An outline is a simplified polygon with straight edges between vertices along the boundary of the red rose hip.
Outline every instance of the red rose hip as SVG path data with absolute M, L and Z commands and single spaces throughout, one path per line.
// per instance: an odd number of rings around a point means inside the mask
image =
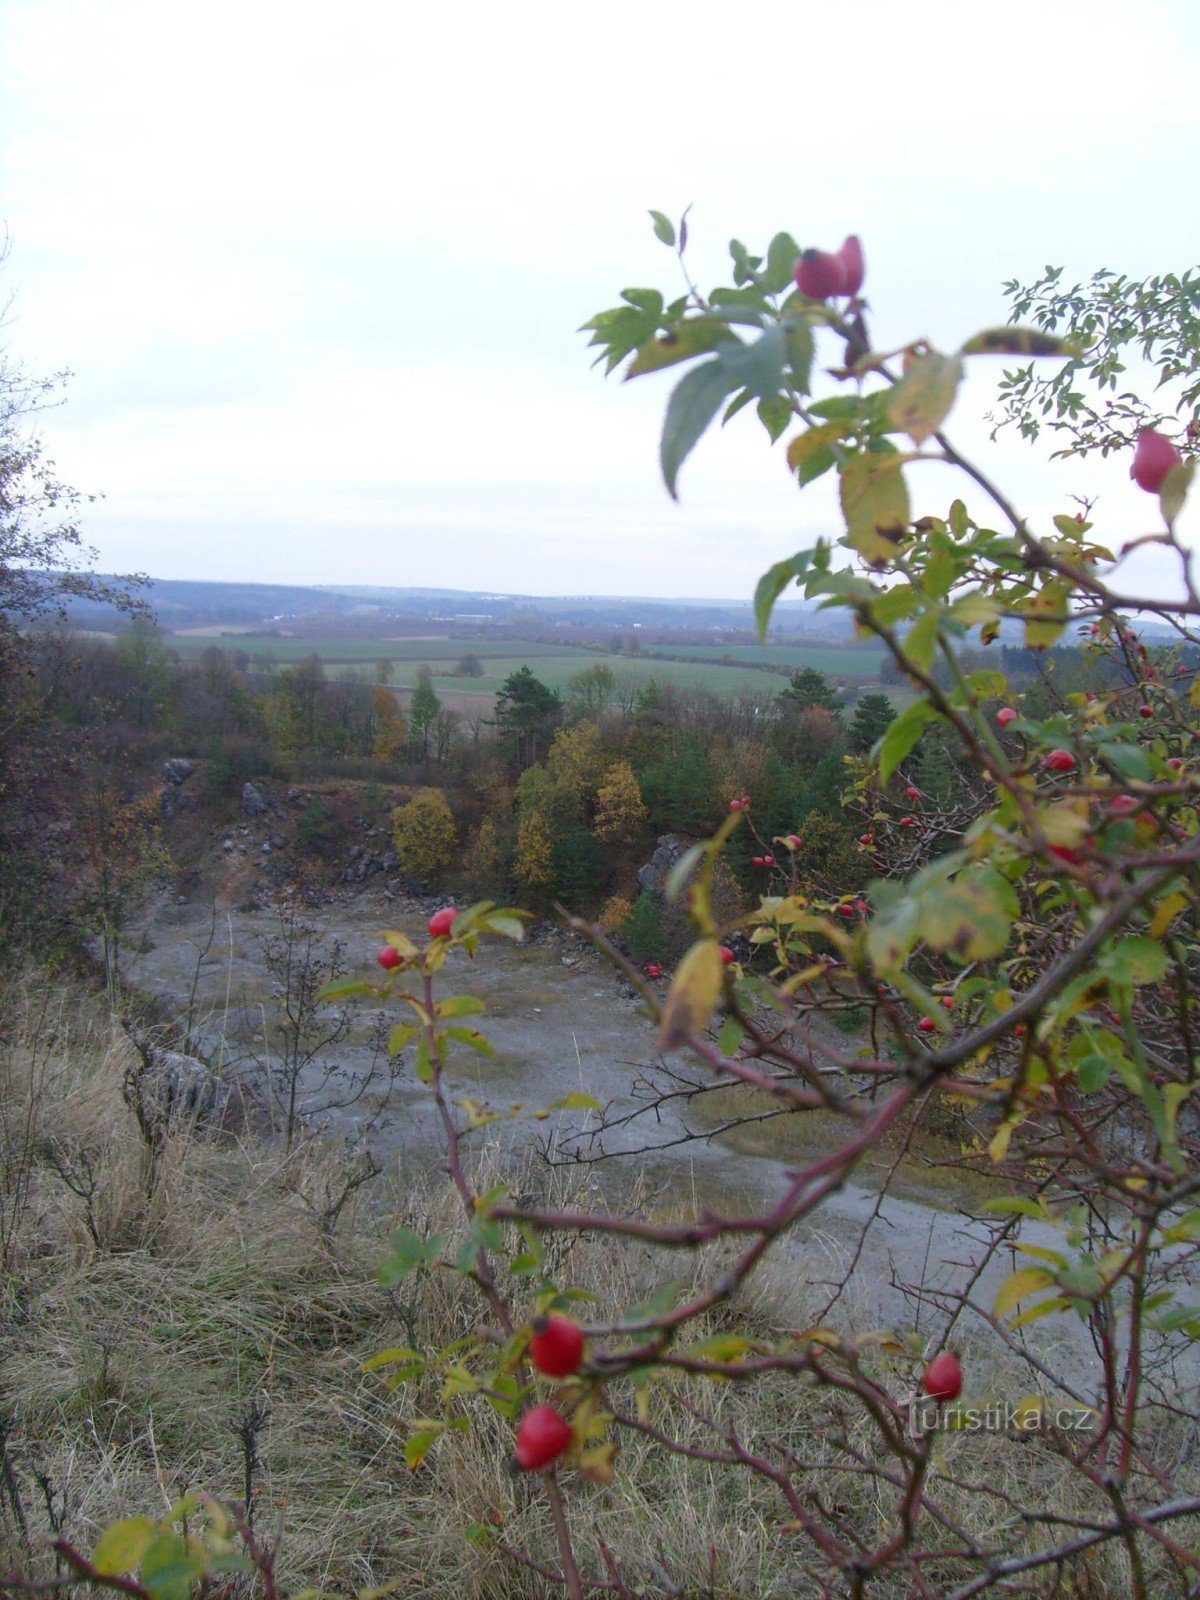
M 932 1399 L 946 1401 L 955 1399 L 962 1390 L 962 1369 L 958 1358 L 952 1351 L 942 1351 L 930 1361 L 923 1378 L 923 1388 Z
M 1074 770 L 1076 764 L 1074 756 L 1067 750 L 1059 748 L 1049 752 L 1045 758 L 1045 765 L 1051 772 L 1064 773 Z
M 719 953 L 722 964 L 727 965 L 733 963 L 736 958 L 733 951 L 727 946 L 721 945 L 719 948 Z
M 1004 727 L 1017 718 L 1019 714 L 1017 710 L 1011 707 L 1004 707 L 998 711 L 996 720 L 999 726 Z
M 402 959 L 398 951 L 392 945 L 385 945 L 379 952 L 376 958 L 380 966 L 386 970 L 390 970 L 401 964 Z
M 935 1030 L 936 1024 L 932 1018 L 927 1017 L 923 1017 L 919 1019 L 917 1026 L 919 1030 L 925 1033 L 930 1033 Z
M 539 1470 L 549 1465 L 560 1456 L 570 1443 L 571 1431 L 566 1421 L 550 1405 L 536 1405 L 526 1412 L 519 1426 L 514 1445 L 514 1456 L 521 1469 L 527 1471 Z
M 800 293 L 811 299 L 822 300 L 847 293 L 846 285 L 847 277 L 846 267 L 839 256 L 819 250 L 810 249 L 803 252 L 794 267 L 794 278 Z
M 865 262 L 861 241 L 858 235 L 850 235 L 844 241 L 837 254 L 837 258 L 842 264 L 844 275 L 842 293 L 851 297 L 857 296 L 862 286 L 865 275 Z
M 535 1367 L 545 1375 L 558 1378 L 566 1377 L 577 1371 L 582 1361 L 584 1346 L 584 1336 L 578 1324 L 566 1316 L 538 1316 L 532 1324 L 534 1331 L 528 1347 L 530 1359 Z
M 433 938 L 448 936 L 458 913 L 454 906 L 449 906 L 441 909 L 433 914 L 428 921 L 428 931 Z
M 1180 453 L 1167 438 L 1153 429 L 1146 428 L 1139 431 L 1130 476 L 1137 485 L 1147 492 L 1157 493 L 1171 468 L 1181 461 Z

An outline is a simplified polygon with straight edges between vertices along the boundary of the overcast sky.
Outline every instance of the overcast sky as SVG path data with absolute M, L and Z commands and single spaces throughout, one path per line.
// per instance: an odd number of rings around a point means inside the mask
M 682 505 L 670 503 L 657 472 L 657 433 L 670 375 L 623 386 L 591 370 L 578 325 L 631 284 L 676 289 L 672 256 L 653 239 L 645 208 L 692 209 L 694 269 L 702 284 L 724 281 L 730 236 L 761 247 L 776 229 L 833 249 L 850 230 L 864 237 L 878 346 L 922 336 L 949 345 L 1006 314 L 1000 283 L 1056 263 L 1083 277 L 1101 265 L 1140 276 L 1197 261 L 1195 148 L 1200 12 L 1194 0 L 1011 0 L 1003 6 L 927 0 L 748 8 L 606 0 L 605 4 L 268 3 L 264 0 L 4 0 L 0 8 L 0 211 L 13 241 L 5 278 L 18 295 L 8 341 L 29 367 L 73 370 L 68 402 L 44 427 L 63 476 L 103 496 L 84 524 L 104 567 L 168 577 L 489 588 L 537 593 L 748 594 L 761 569 L 837 523 L 829 481 L 798 493 L 749 412 L 700 448 L 682 472 Z M 995 449 L 991 467 L 1036 516 L 1064 508 L 1071 491 L 1100 491 L 1099 532 L 1115 540 L 1147 526 L 1151 503 L 1128 483 L 1125 462 L 1063 469 L 1015 440 Z M 983 444 L 990 381 L 975 379 L 960 399 L 955 437 Z M 919 510 L 941 510 L 955 487 L 941 468 L 924 470 Z M 1181 526 L 1200 540 L 1194 506 Z

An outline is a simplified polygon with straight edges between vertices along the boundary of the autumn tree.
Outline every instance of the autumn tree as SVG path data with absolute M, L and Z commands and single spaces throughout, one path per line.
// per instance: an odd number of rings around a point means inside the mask
M 419 880 L 433 880 L 453 863 L 457 852 L 457 833 L 452 812 L 441 790 L 434 788 L 425 788 L 418 791 L 410 801 L 392 811 L 393 841 L 402 870 Z
M 404 743 L 405 727 L 395 694 L 382 683 L 377 683 L 372 693 L 371 708 L 373 721 L 372 758 L 378 761 L 392 763 L 398 760 Z
M 596 794 L 594 827 L 597 838 L 607 844 L 631 844 L 646 829 L 648 815 L 633 768 L 627 760 L 620 760 L 609 767 Z

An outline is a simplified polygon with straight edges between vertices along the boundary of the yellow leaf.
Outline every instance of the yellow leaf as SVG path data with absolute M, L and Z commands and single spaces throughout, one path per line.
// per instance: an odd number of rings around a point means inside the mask
M 848 431 L 848 425 L 842 422 L 827 422 L 810 428 L 794 437 L 788 444 L 786 454 L 788 466 L 796 471 L 805 460 L 844 437 Z
M 1042 1396 L 1034 1394 L 1022 1399 L 1014 1408 L 1013 1416 L 1019 1428 L 1030 1427 L 1041 1420 L 1045 1409 L 1045 1402 Z
M 993 1302 L 993 1315 L 1001 1316 L 1011 1309 L 1022 1299 L 1054 1282 L 1052 1275 L 1044 1268 L 1022 1268 L 1009 1276 L 1001 1286 Z
M 1055 1295 L 1041 1301 L 1016 1317 L 1009 1324 L 1010 1329 L 1014 1330 L 1050 1314 L 1067 1309 L 1070 1303 L 1066 1297 Z
M 1038 814 L 1038 822 L 1049 844 L 1076 848 L 1090 832 L 1086 801 L 1078 802 L 1068 801 L 1042 809 Z
M 904 539 L 910 518 L 908 490 L 902 474 L 900 455 L 892 452 L 859 452 L 843 463 L 839 472 L 840 497 L 850 545 L 872 563 L 883 563 L 893 558 Z
M 613 1479 L 613 1463 L 618 1446 L 613 1442 L 606 1442 L 583 1451 L 579 1457 L 577 1467 L 578 1474 L 587 1481 L 598 1484 L 608 1484 Z
M 130 1516 L 110 1524 L 100 1536 L 91 1561 L 96 1571 L 107 1576 L 115 1576 L 135 1569 L 158 1532 L 157 1525 L 146 1516 Z
M 691 1034 L 705 1028 L 721 991 L 724 969 L 719 946 L 714 938 L 706 938 L 691 947 L 682 960 L 673 980 L 663 1012 L 658 1043 L 663 1052 L 679 1048 Z
M 918 446 L 936 433 L 952 407 L 963 372 L 961 359 L 957 356 L 947 357 L 930 349 L 910 365 L 901 380 L 891 392 L 887 404 L 889 420 L 909 435 Z
M 997 1130 L 988 1143 L 988 1154 L 993 1163 L 1000 1163 L 1006 1156 L 1013 1132 L 1021 1118 L 1006 1120 Z
M 1157 907 L 1149 927 L 1150 938 L 1161 939 L 1173 920 L 1188 904 L 1187 895 L 1177 892 L 1166 897 Z

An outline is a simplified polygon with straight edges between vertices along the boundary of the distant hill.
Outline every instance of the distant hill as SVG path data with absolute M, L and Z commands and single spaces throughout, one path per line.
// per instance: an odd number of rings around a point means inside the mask
M 596 596 L 549 597 L 466 590 L 356 586 L 310 586 L 152 579 L 140 593 L 164 631 L 207 626 L 253 628 L 339 625 L 374 632 L 382 622 L 426 621 L 470 627 L 491 625 L 544 629 L 559 626 L 626 628 L 635 627 L 742 632 L 753 628 L 753 611 L 748 601 Z M 773 632 L 848 639 L 847 622 L 800 600 L 786 600 L 777 607 Z M 100 629 L 123 625 L 113 608 L 75 600 L 68 613 L 77 626 Z

